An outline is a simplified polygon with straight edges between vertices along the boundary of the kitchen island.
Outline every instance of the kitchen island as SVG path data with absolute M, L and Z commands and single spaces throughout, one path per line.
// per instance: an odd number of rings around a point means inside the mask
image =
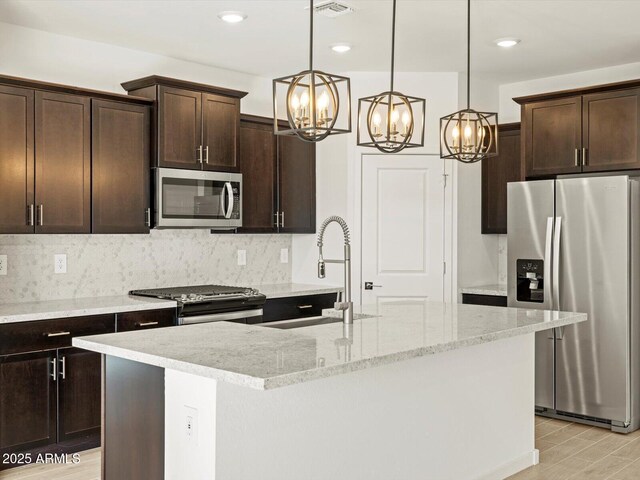
M 360 308 L 353 326 L 332 323 L 285 330 L 220 322 L 73 339 L 75 346 L 104 354 L 103 476 L 104 480 L 141 478 L 242 480 L 411 479 L 454 480 L 503 478 L 538 462 L 534 442 L 534 332 L 586 321 L 586 314 L 414 301 L 405 301 Z

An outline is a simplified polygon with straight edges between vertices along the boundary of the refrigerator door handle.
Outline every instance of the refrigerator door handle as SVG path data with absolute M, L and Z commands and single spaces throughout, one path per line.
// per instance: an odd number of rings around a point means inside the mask
M 563 340 L 564 334 L 564 328 L 566 327 L 558 327 L 554 329 L 556 332 L 556 339 L 559 340 Z
M 545 303 L 553 308 L 552 282 L 550 281 L 552 277 L 552 270 L 551 261 L 552 257 L 553 229 L 553 217 L 548 217 L 547 221 L 545 239 L 544 262 L 543 273 L 545 281 L 543 288 L 543 292 L 545 299 Z M 547 303 L 549 298 L 552 302 Z
M 560 245 L 561 235 L 562 217 L 555 217 L 553 248 L 552 256 L 553 260 L 552 275 L 552 290 L 553 288 L 552 299 L 553 303 L 551 307 L 555 310 L 560 310 L 560 281 L 559 277 L 560 261 Z

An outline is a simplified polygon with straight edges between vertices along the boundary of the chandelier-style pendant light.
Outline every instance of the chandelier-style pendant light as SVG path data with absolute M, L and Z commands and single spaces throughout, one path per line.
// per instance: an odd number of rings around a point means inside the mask
M 479 112 L 470 108 L 470 48 L 471 0 L 467 0 L 467 108 L 441 118 L 440 123 L 440 157 L 446 159 L 455 159 L 464 163 L 474 163 L 486 158 L 495 157 L 498 153 L 498 138 L 497 134 L 498 114 L 489 112 Z
M 309 69 L 294 75 L 273 79 L 274 134 L 278 135 L 296 135 L 306 142 L 318 142 L 330 135 L 351 132 L 351 112 L 350 79 L 346 77 L 327 73 L 313 69 L 313 23 L 314 11 L 313 0 L 309 1 L 310 30 L 309 53 Z M 286 123 L 284 127 L 278 120 L 280 111 L 286 112 Z
M 397 153 L 405 148 L 420 147 L 424 146 L 425 99 L 408 96 L 394 90 L 395 31 L 396 19 L 396 0 L 393 1 L 391 55 L 390 84 L 390 90 L 373 96 L 358 99 L 358 117 L 357 142 L 358 146 L 374 147 L 385 153 Z

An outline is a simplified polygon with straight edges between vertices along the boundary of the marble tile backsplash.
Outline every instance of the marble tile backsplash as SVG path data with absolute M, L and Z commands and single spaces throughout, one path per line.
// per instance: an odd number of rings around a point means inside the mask
M 498 284 L 507 284 L 507 235 L 498 235 Z
M 287 283 L 291 281 L 291 263 L 280 263 L 280 249 L 285 248 L 291 249 L 291 235 L 214 235 L 205 230 L 153 230 L 147 235 L 0 235 L 0 255 L 7 255 L 8 274 L 0 277 L 0 303 L 6 303 L 125 294 L 131 289 L 212 283 L 250 286 L 265 283 Z M 67 254 L 67 274 L 54 274 L 54 254 Z M 247 266 L 237 266 L 237 249 L 244 249 L 247 253 Z

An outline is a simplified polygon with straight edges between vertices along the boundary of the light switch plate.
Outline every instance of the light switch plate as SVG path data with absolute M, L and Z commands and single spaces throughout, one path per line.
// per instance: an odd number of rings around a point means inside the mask
M 239 250 L 241 249 L 237 250 L 237 264 L 240 266 L 244 266 L 248 263 L 247 262 L 246 250 Z
M 54 273 L 59 274 L 66 274 L 67 272 L 67 255 L 65 254 L 58 254 L 54 255 Z
M 2 254 L 4 255 L 0 255 L 0 275 L 4 276 L 7 275 L 8 268 L 7 261 L 7 255 Z
M 282 248 L 280 252 L 280 262 L 284 264 L 289 263 L 289 252 L 288 248 Z

